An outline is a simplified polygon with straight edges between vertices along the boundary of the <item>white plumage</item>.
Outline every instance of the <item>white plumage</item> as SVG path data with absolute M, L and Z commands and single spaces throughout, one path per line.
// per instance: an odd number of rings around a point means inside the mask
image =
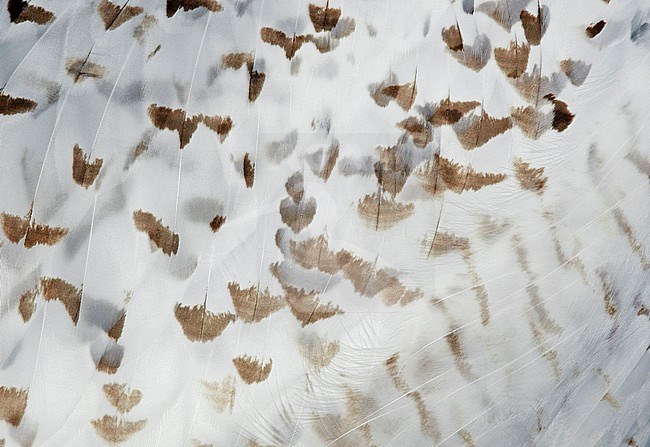
M 0 437 L 11 446 L 511 446 L 650 446 L 650 283 L 649 202 L 650 6 L 643 0 L 384 1 L 358 0 L 313 4 L 301 1 L 170 0 L 96 1 L 2 1 L 0 43 L 0 210 L 3 214 L 0 259 Z

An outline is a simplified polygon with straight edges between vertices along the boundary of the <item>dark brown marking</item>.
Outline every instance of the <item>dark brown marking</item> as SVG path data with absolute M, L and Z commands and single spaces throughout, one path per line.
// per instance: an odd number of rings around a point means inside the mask
M 295 261 L 305 269 L 317 269 L 326 273 L 333 274 L 342 273 L 344 277 L 351 282 L 356 292 L 367 297 L 381 296 L 385 305 L 390 306 L 398 304 L 404 306 L 421 297 L 422 293 L 420 289 L 407 289 L 393 273 L 386 269 L 377 269 L 374 264 L 357 257 L 345 249 L 337 252 L 329 250 L 328 241 L 322 236 L 300 242 L 290 241 L 290 250 Z
M 27 322 L 32 316 L 36 308 L 35 298 L 37 293 L 37 289 L 33 289 L 25 292 L 20 297 L 18 310 L 24 322 Z
M 417 91 L 416 82 L 399 85 L 389 85 L 381 89 L 381 94 L 395 100 L 395 101 L 403 110 L 408 111 L 411 107 L 414 101 Z
M 409 117 L 396 125 L 405 130 L 411 137 L 415 146 L 421 148 L 425 147 L 433 140 L 433 133 L 427 122 L 417 117 Z
M 161 219 L 157 219 L 153 214 L 142 210 L 138 210 L 133 212 L 133 217 L 136 229 L 147 234 L 152 242 L 167 255 L 177 254 L 179 245 L 179 235 L 172 232 L 170 228 L 163 225 Z
M 121 337 L 123 330 L 125 322 L 126 315 L 126 311 L 124 309 L 120 311 L 118 319 L 115 322 L 111 327 L 107 333 L 109 337 L 116 341 Z
M 125 414 L 131 411 L 136 406 L 139 404 L 142 398 L 142 394 L 140 390 L 127 388 L 127 384 L 109 383 L 103 385 L 103 390 L 107 400 L 119 413 Z
M 34 101 L 25 98 L 19 97 L 13 97 L 0 91 L 0 114 L 5 115 L 11 115 L 25 113 L 34 110 L 38 104 Z
M 299 289 L 291 286 L 284 287 L 286 295 L 286 299 L 293 314 L 301 323 L 302 327 L 312 324 L 320 320 L 330 318 L 338 314 L 344 313 L 339 307 L 330 303 L 322 304 L 318 298 L 318 292 L 315 291 L 307 292 L 303 289 Z
M 104 24 L 106 30 L 113 30 L 140 14 L 144 11 L 142 7 L 138 6 L 128 6 L 128 1 L 122 6 L 113 3 L 108 0 L 101 0 L 97 8 L 97 10 Z
M 434 256 L 439 256 L 458 251 L 464 252 L 469 250 L 469 240 L 466 238 L 457 236 L 454 234 L 441 231 L 436 231 L 430 241 L 426 239 L 424 242 L 427 248 L 427 257 Z
M 228 283 L 228 288 L 235 310 L 237 317 L 247 323 L 253 323 L 258 322 L 285 307 L 286 303 L 282 296 L 276 296 L 271 294 L 268 288 L 262 291 L 258 286 L 252 286 L 246 289 L 241 289 L 239 284 L 235 282 Z
M 512 121 L 510 117 L 496 118 L 489 116 L 484 110 L 480 116 L 475 115 L 471 115 L 463 121 L 460 121 L 454 125 L 454 130 L 463 148 L 467 150 L 471 150 L 479 147 L 485 144 L 493 138 L 509 130 L 512 126 Z
M 244 155 L 243 164 L 243 171 L 245 183 L 248 188 L 252 188 L 254 183 L 255 164 L 251 162 L 248 152 Z
M 427 162 L 417 171 L 417 175 L 423 188 L 433 196 L 447 190 L 460 194 L 465 191 L 477 191 L 482 188 L 502 182 L 506 178 L 506 174 L 476 172 L 473 168 L 464 166 L 435 154 L 433 163 Z
M 195 115 L 188 118 L 186 111 L 179 109 L 173 109 L 155 104 L 151 104 L 148 109 L 148 113 L 152 122 L 158 129 L 175 131 L 179 133 L 180 148 L 183 149 L 190 141 L 199 124 L 201 122 L 220 136 L 220 140 L 223 141 L 230 131 L 233 125 L 232 121 L 230 117 L 212 116 L 206 116 L 202 114 Z
M 311 37 L 310 35 L 294 35 L 290 38 L 284 33 L 269 27 L 265 27 L 261 29 L 260 34 L 263 41 L 272 45 L 281 47 L 285 52 L 286 58 L 289 60 L 293 59 L 296 53 L 304 43 L 309 41 Z
M 602 288 L 604 293 L 603 298 L 606 313 L 611 317 L 614 317 L 617 313 L 617 309 L 614 302 L 617 298 L 613 288 L 605 272 L 601 270 L 602 271 L 598 271 L 598 275 L 601 281 Z
M 394 197 L 402 190 L 408 178 L 413 170 L 408 154 L 398 148 L 398 146 L 393 146 L 389 147 L 377 147 L 376 150 L 379 159 L 374 165 L 374 172 L 378 182 L 382 187 L 382 189 Z
M 391 228 L 412 215 L 415 207 L 413 203 L 404 204 L 397 202 L 391 197 L 386 198 L 378 193 L 366 196 L 358 202 L 357 211 L 365 224 L 376 230 L 385 230 Z
M 448 28 L 444 28 L 442 31 L 442 38 L 445 43 L 450 50 L 454 52 L 463 50 L 463 42 L 462 35 L 458 26 L 459 25 L 454 25 Z
M 103 159 L 99 158 L 95 159 L 91 164 L 89 155 L 84 154 L 83 150 L 76 143 L 73 149 L 72 177 L 73 175 L 74 182 L 86 189 L 93 184 L 99 173 L 103 163 Z
M 598 22 L 587 27 L 585 31 L 587 36 L 590 38 L 593 38 L 597 36 L 604 28 L 606 24 L 605 20 L 598 21 Z
M 543 16 L 541 7 L 538 6 L 538 15 L 536 16 L 526 10 L 522 10 L 520 14 L 520 19 L 524 30 L 525 36 L 529 44 L 533 46 L 539 45 L 544 34 L 546 27 L 543 21 Z
M 216 116 L 207 116 L 202 114 L 194 116 L 196 117 L 198 116 L 205 126 L 216 133 L 220 136 L 220 141 L 223 142 L 228 135 L 233 126 L 232 119 L 228 116 L 223 117 L 215 115 Z
M 184 11 L 188 11 L 203 7 L 207 9 L 211 12 L 220 12 L 223 8 L 219 2 L 215 0 L 167 0 L 166 5 L 166 11 L 167 17 L 171 17 L 175 15 L 178 10 L 183 9 Z
M 7 4 L 7 9 L 9 13 L 10 21 L 15 24 L 26 22 L 32 22 L 41 25 L 46 24 L 54 20 L 55 16 L 52 12 L 45 9 L 39 6 L 30 5 L 28 1 L 20 0 L 9 0 Z
M 117 444 L 125 442 L 136 433 L 143 430 L 146 424 L 146 420 L 140 420 L 136 422 L 130 422 L 116 416 L 103 415 L 103 418 L 91 420 L 91 423 L 99 436 L 110 443 Z
M 625 217 L 620 209 L 616 209 L 614 212 L 614 216 L 619 227 L 623 232 L 626 236 L 629 244 L 632 250 L 640 259 L 643 270 L 646 271 L 650 270 L 650 263 L 645 253 L 644 253 L 642 245 L 638 242 L 633 232 L 632 227 L 628 220 Z
M 8 239 L 13 243 L 17 243 L 25 237 L 24 246 L 29 249 L 38 244 L 51 245 L 58 243 L 61 239 L 67 235 L 68 229 L 61 227 L 50 227 L 46 225 L 41 225 L 31 222 L 32 208 L 30 210 L 26 216 L 22 217 L 5 213 L 2 213 L 2 222 L 3 230 Z
M 330 147 L 328 151 L 326 156 L 327 158 L 322 170 L 319 175 L 325 182 L 327 182 L 332 173 L 337 161 L 339 154 L 339 145 L 338 141 L 334 141 Z
M 575 86 L 581 86 L 586 79 L 591 69 L 591 65 L 588 65 L 584 62 L 579 60 L 575 61 L 571 59 L 567 59 L 560 62 L 560 67 L 562 71 L 569 79 L 571 83 Z
M 508 49 L 504 48 L 494 48 L 494 57 L 500 69 L 510 78 L 518 78 L 526 69 L 528 62 L 530 47 L 524 43 L 520 44 L 514 41 L 512 41 Z
M 88 57 L 85 58 L 68 58 L 65 65 L 68 75 L 72 77 L 75 83 L 84 81 L 89 78 L 100 79 L 102 78 L 105 72 L 105 66 L 88 61 Z
M 520 159 L 515 159 L 514 164 L 516 171 L 516 177 L 522 188 L 536 192 L 540 194 L 542 193 L 548 178 L 543 176 L 544 168 L 534 168 L 530 167 L 530 164 Z
M 566 103 L 563 101 L 556 99 L 554 95 L 549 93 L 543 97 L 549 100 L 553 104 L 554 108 L 553 112 L 554 114 L 552 123 L 552 127 L 559 132 L 566 130 L 573 120 L 575 115 L 570 112 Z
M 75 286 L 59 278 L 42 277 L 41 282 L 41 293 L 45 301 L 60 301 L 64 306 L 75 325 L 77 325 L 79 317 L 79 312 L 81 304 L 82 293 L 82 289 Z
M 459 335 L 459 330 L 456 328 L 452 328 L 445 337 L 449 347 L 454 357 L 455 364 L 461 375 L 470 382 L 476 380 L 476 376 L 472 371 L 471 367 L 462 348 Z
M 399 354 L 395 354 L 385 361 L 385 365 L 397 391 L 411 398 L 415 403 L 418 413 L 420 421 L 420 427 L 422 432 L 430 436 L 437 441 L 440 437 L 440 433 L 435 420 L 431 415 L 419 391 L 414 391 L 402 376 L 398 364 Z
M 268 363 L 263 363 L 259 360 L 250 356 L 245 355 L 237 357 L 232 360 L 236 368 L 239 375 L 245 383 L 250 384 L 262 382 L 268 378 L 272 368 L 272 360 L 270 359 Z
M 19 426 L 23 418 L 27 404 L 28 396 L 28 390 L 11 387 L 0 386 L 0 418 L 15 427 Z
M 104 373 L 110 375 L 116 374 L 121 364 L 123 357 L 123 347 L 118 344 L 111 342 L 106 348 L 96 365 L 96 370 Z
M 177 302 L 174 313 L 186 337 L 191 341 L 196 341 L 204 343 L 212 340 L 222 334 L 222 333 L 230 323 L 235 321 L 235 315 L 228 313 L 222 313 L 216 314 L 207 310 L 205 304 L 192 306 L 184 306 Z
M 284 222 L 296 234 L 303 230 L 305 228 L 312 222 L 317 210 L 316 200 L 312 197 L 296 203 L 292 198 L 288 197 L 281 201 L 279 210 L 283 224 Z
M 518 126 L 525 135 L 530 138 L 536 140 L 540 138 L 552 125 L 553 116 L 540 111 L 539 109 L 531 106 L 525 107 L 513 108 L 510 115 L 514 124 Z
M 468 102 L 458 101 L 452 102 L 449 97 L 440 102 L 437 106 L 436 110 L 429 119 L 430 123 L 437 126 L 456 124 L 466 113 L 481 105 L 478 101 L 466 101 Z
M 214 233 L 218 232 L 218 231 L 223 225 L 226 221 L 226 216 L 216 215 L 212 221 L 210 223 L 210 227 Z
M 341 10 L 337 8 L 329 8 L 329 0 L 328 0 L 325 7 L 322 7 L 309 3 L 309 16 L 316 32 L 327 31 L 331 31 L 336 26 L 341 15 Z

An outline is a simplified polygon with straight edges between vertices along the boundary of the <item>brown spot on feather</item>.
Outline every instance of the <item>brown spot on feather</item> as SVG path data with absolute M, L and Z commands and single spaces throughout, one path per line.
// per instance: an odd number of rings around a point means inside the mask
M 21 316 L 24 322 L 28 322 L 36 308 L 35 298 L 37 293 L 37 289 L 33 289 L 25 292 L 20 297 L 18 309 Z
M 540 194 L 542 193 L 548 178 L 543 176 L 544 168 L 532 168 L 529 163 L 528 163 L 518 158 L 513 162 L 516 170 L 516 177 L 522 188 L 536 192 Z
M 584 62 L 579 60 L 575 61 L 571 59 L 567 59 L 560 62 L 560 67 L 562 71 L 569 79 L 571 83 L 575 86 L 581 86 L 586 79 L 591 69 L 591 65 L 588 65 Z
M 265 81 L 266 75 L 265 73 L 253 69 L 254 57 L 254 53 L 230 53 L 222 56 L 221 68 L 231 68 L 237 70 L 246 65 L 249 78 L 249 85 L 248 96 L 249 102 L 254 102 L 259 97 Z
M 265 27 L 261 29 L 260 34 L 263 41 L 272 45 L 281 47 L 285 52 L 286 57 L 289 61 L 294 57 L 297 51 L 301 48 L 304 43 L 309 41 L 311 36 L 309 35 L 297 35 L 295 34 L 290 38 L 284 33 L 269 27 Z
M 459 25 L 454 25 L 448 28 L 443 28 L 442 33 L 442 38 L 445 43 L 450 50 L 455 52 L 463 50 L 463 44 L 462 35 L 458 26 Z
M 342 273 L 344 277 L 350 281 L 357 292 L 367 297 L 381 296 L 384 303 L 388 306 L 399 304 L 406 305 L 422 296 L 420 289 L 407 289 L 394 274 L 386 269 L 376 269 L 374 264 L 354 256 L 347 249 L 334 252 L 329 249 L 327 240 L 321 236 L 300 242 L 290 241 L 290 250 L 295 261 L 304 268 L 314 269 L 331 274 Z
M 106 348 L 96 365 L 96 370 L 113 376 L 118 370 L 121 365 L 124 351 L 123 347 L 117 343 L 111 342 Z
M 525 135 L 530 138 L 535 140 L 539 139 L 544 132 L 551 128 L 553 118 L 550 114 L 546 114 L 531 106 L 525 107 L 513 108 L 510 115 L 514 124 L 518 126 Z
M 97 8 L 97 10 L 104 24 L 106 30 L 114 30 L 131 19 L 141 14 L 144 10 L 141 6 L 129 6 L 128 1 L 122 7 L 107 0 L 101 0 Z
M 104 415 L 103 418 L 91 420 L 91 422 L 97 434 L 103 439 L 111 443 L 117 444 L 125 442 L 136 433 L 144 429 L 147 420 L 142 420 L 134 422 L 124 420 L 115 416 Z
M 207 9 L 211 12 L 220 12 L 223 8 L 219 2 L 215 0 L 167 0 L 166 5 L 166 13 L 167 17 L 171 17 L 175 15 L 176 12 L 182 8 L 184 11 L 188 11 L 203 7 Z
M 0 115 L 11 115 L 25 113 L 34 110 L 38 104 L 36 102 L 26 98 L 18 97 L 13 97 L 0 91 Z
M 244 382 L 248 384 L 258 383 L 267 379 L 272 369 L 272 359 L 270 359 L 268 363 L 263 363 L 259 360 L 253 357 L 246 355 L 237 357 L 232 360 L 238 373 Z
M 107 400 L 119 413 L 125 414 L 131 411 L 136 406 L 139 404 L 142 398 L 142 394 L 140 390 L 136 389 L 130 390 L 126 384 L 113 383 L 103 384 L 103 390 Z
M 40 283 L 42 297 L 47 301 L 60 301 L 64 306 L 75 326 L 78 322 L 80 306 L 81 306 L 82 290 L 67 282 L 62 279 L 58 278 L 42 277 Z
M 596 23 L 592 24 L 586 28 L 585 33 L 586 31 L 586 35 L 590 38 L 593 38 L 597 36 L 604 28 L 606 24 L 605 20 L 601 20 Z
M 172 232 L 170 228 L 163 225 L 161 219 L 156 219 L 153 214 L 142 210 L 138 210 L 133 212 L 133 217 L 136 229 L 147 234 L 152 242 L 165 254 L 169 256 L 173 254 L 177 254 L 179 245 L 179 235 Z
M 619 227 L 626 236 L 633 253 L 639 256 L 643 270 L 646 271 L 650 270 L 650 263 L 645 253 L 644 253 L 642 245 L 639 243 L 634 235 L 631 224 L 629 222 L 625 217 L 620 209 L 614 209 L 614 216 Z
M 15 24 L 19 24 L 25 22 L 32 22 L 42 26 L 54 20 L 55 16 L 52 12 L 45 9 L 39 6 L 30 5 L 28 1 L 20 0 L 9 0 L 7 4 L 7 9 L 9 13 L 10 21 Z
M 123 330 L 125 322 L 126 314 L 126 310 L 123 309 L 119 314 L 118 318 L 112 326 L 107 333 L 109 337 L 116 341 L 121 337 Z
M 68 234 L 68 229 L 61 227 L 52 227 L 45 225 L 41 225 L 31 221 L 32 211 L 31 207 L 26 216 L 22 217 L 6 213 L 2 213 L 2 225 L 4 233 L 11 242 L 18 243 L 25 237 L 24 246 L 29 249 L 38 244 L 53 245 L 57 243 Z
M 409 397 L 414 401 L 420 420 L 420 427 L 422 432 L 430 436 L 437 442 L 441 436 L 435 420 L 430 413 L 419 391 L 414 391 L 402 376 L 398 364 L 399 354 L 396 353 L 384 362 L 388 373 L 392 380 L 397 390 L 404 395 Z
M 286 303 L 283 297 L 272 295 L 267 287 L 264 291 L 260 291 L 259 286 L 252 286 L 246 289 L 241 289 L 240 285 L 235 282 L 230 282 L 228 287 L 237 317 L 247 323 L 259 322 L 272 314 L 285 307 Z
M 97 157 L 91 164 L 89 156 L 83 153 L 83 151 L 78 144 L 75 144 L 73 151 L 72 175 L 75 182 L 76 183 L 86 189 L 93 184 L 98 175 L 103 163 L 103 159 Z
M 27 404 L 28 396 L 28 390 L 11 387 L 0 386 L 0 418 L 15 427 L 19 426 L 23 418 Z
M 543 19 L 543 12 L 540 6 L 538 6 L 538 15 L 536 16 L 526 10 L 522 10 L 520 14 L 520 19 L 524 30 L 525 36 L 529 44 L 534 46 L 539 45 L 546 29 L 546 25 Z
M 476 380 L 476 376 L 473 372 L 460 343 L 459 330 L 458 328 L 452 328 L 445 337 L 449 347 L 454 357 L 455 364 L 461 375 L 470 382 Z
M 330 318 L 338 314 L 344 313 L 339 307 L 331 303 L 322 304 L 318 298 L 318 292 L 314 291 L 308 292 L 304 290 L 289 286 L 285 286 L 284 289 L 286 294 L 285 297 L 293 314 L 301 323 L 302 327 L 312 324 L 320 320 Z
M 554 117 L 553 115 L 552 127 L 559 132 L 566 130 L 573 120 L 575 115 L 572 114 L 569 110 L 567 104 L 563 101 L 556 99 L 553 94 L 549 93 L 543 97 L 548 100 L 552 103 L 554 107 L 553 111 Z
M 414 203 L 403 204 L 396 201 L 392 197 L 384 198 L 382 194 L 375 193 L 366 196 L 358 202 L 357 211 L 364 223 L 368 226 L 377 230 L 385 230 L 391 228 L 412 215 L 414 211 Z
M 68 58 L 65 65 L 66 71 L 73 79 L 75 83 L 83 81 L 89 78 L 94 78 L 98 79 L 102 78 L 105 72 L 105 66 L 88 61 L 88 57 L 84 58 Z
M 243 172 L 245 183 L 248 188 L 252 188 L 254 183 L 255 164 L 251 162 L 248 151 L 244 156 L 243 163 Z
M 293 232 L 297 234 L 309 225 L 313 220 L 317 209 L 316 200 L 312 197 L 309 198 L 298 203 L 296 203 L 290 198 L 286 198 L 281 201 L 280 208 L 280 213 L 282 222 L 289 226 Z
M 415 146 L 421 148 L 425 148 L 432 140 L 433 136 L 432 131 L 426 122 L 416 117 L 408 117 L 408 118 L 398 123 L 397 126 L 405 130 L 411 137 Z
M 421 186 L 430 194 L 435 195 L 447 190 L 460 194 L 465 191 L 477 191 L 482 188 L 502 182 L 506 178 L 506 174 L 488 173 L 478 172 L 470 167 L 463 166 L 439 155 L 435 154 L 433 164 L 429 161 L 423 164 L 417 171 L 417 176 L 420 181 Z
M 514 41 L 512 41 L 508 49 L 504 48 L 494 48 L 494 57 L 500 69 L 510 78 L 518 78 L 526 69 L 528 62 L 530 47 L 524 43 L 520 44 Z
M 401 150 L 396 146 L 386 147 L 388 148 L 378 147 L 376 150 L 379 159 L 374 165 L 374 172 L 378 182 L 382 187 L 382 189 L 394 197 L 401 191 L 413 169 L 410 163 L 409 157 Z
M 226 221 L 226 216 L 216 215 L 212 221 L 210 223 L 210 227 L 214 233 L 218 232 L 218 231 L 223 225 Z
M 463 237 L 459 237 L 454 234 L 441 231 L 436 231 L 430 241 L 426 240 L 424 242 L 427 248 L 427 257 L 444 255 L 456 251 L 464 251 L 469 250 L 469 240 Z
M 152 122 L 158 129 L 174 131 L 178 132 L 179 136 L 180 148 L 183 149 L 190 141 L 200 122 L 219 135 L 222 142 L 228 135 L 233 125 L 231 118 L 228 116 L 224 117 L 218 116 L 206 116 L 202 114 L 195 115 L 188 118 L 186 111 L 179 109 L 173 109 L 155 104 L 151 104 L 148 109 L 148 113 Z
M 220 335 L 230 323 L 235 321 L 235 316 L 230 313 L 222 313 L 216 314 L 206 309 L 206 305 L 184 306 L 177 302 L 174 312 L 177 320 L 181 326 L 184 334 L 190 341 L 196 341 L 204 343 L 212 340 Z
M 437 126 L 456 124 L 466 113 L 481 105 L 478 101 L 451 101 L 449 97 L 440 102 L 437 106 L 436 110 L 429 119 L 430 123 Z
M 482 146 L 495 137 L 504 133 L 512 127 L 512 121 L 510 117 L 496 118 L 492 117 L 483 111 L 479 117 L 474 113 L 460 121 L 453 126 L 459 141 L 465 150 L 471 150 Z
M 322 7 L 309 3 L 309 16 L 316 32 L 327 31 L 331 31 L 336 26 L 341 15 L 341 9 L 337 8 L 329 8 L 329 0 L 328 0 L 325 7 Z

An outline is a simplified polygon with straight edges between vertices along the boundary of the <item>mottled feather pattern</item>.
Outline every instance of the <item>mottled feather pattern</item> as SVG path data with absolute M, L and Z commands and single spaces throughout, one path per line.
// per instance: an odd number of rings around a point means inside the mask
M 0 412 L 0 446 L 338 447 L 349 446 L 650 446 L 650 350 L 650 143 L 648 70 L 650 11 L 643 2 L 628 0 L 418 0 L 413 2 L 197 0 L 8 0 L 0 5 Z

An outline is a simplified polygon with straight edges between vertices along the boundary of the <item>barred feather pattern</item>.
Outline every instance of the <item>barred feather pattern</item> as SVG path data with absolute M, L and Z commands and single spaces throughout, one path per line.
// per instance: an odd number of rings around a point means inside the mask
M 415 0 L 411 1 L 89 0 L 4 0 L 0 5 L 0 445 L 8 446 L 505 446 L 650 446 L 650 131 L 648 109 L 650 102 L 650 10 L 647 3 L 631 0 Z

